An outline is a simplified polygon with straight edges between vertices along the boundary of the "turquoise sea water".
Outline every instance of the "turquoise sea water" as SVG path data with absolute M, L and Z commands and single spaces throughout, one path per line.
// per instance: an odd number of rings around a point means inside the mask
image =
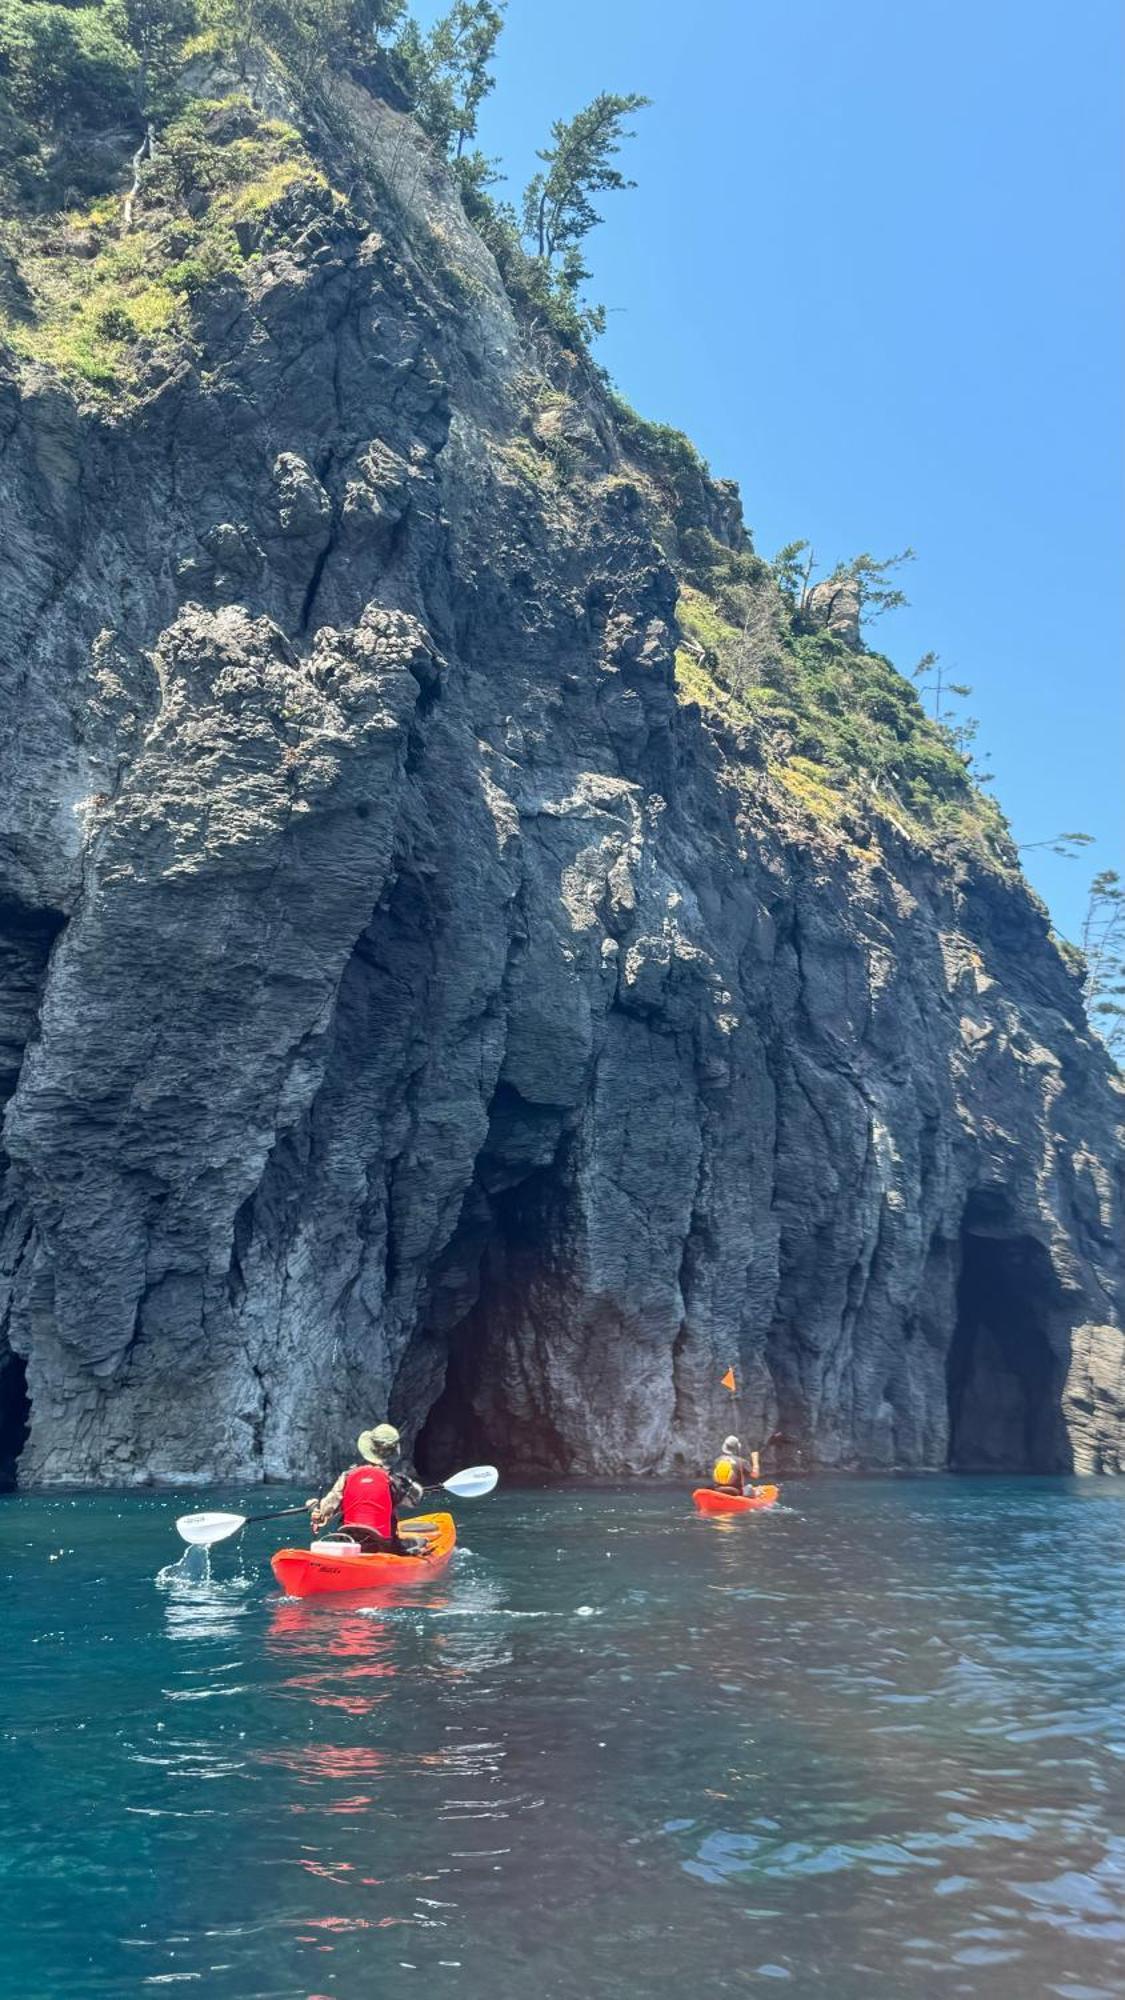
M 686 1495 L 669 1490 L 507 1492 L 458 1510 L 464 1544 L 446 1578 L 387 1605 L 282 1600 L 265 1560 L 289 1523 L 261 1526 L 215 1552 L 212 1583 L 156 1585 L 155 1572 L 177 1553 L 176 1512 L 270 1495 L 10 1497 L 1 1502 L 0 1883 L 5 1914 L 0 1992 L 24 2000 L 194 1992 L 221 2000 L 362 2000 L 393 1993 L 484 2000 L 773 1993 L 855 2000 L 941 1995 L 1099 2000 L 1125 1991 L 1125 1483 L 943 1480 L 792 1483 L 783 1510 L 733 1522 L 694 1519 Z

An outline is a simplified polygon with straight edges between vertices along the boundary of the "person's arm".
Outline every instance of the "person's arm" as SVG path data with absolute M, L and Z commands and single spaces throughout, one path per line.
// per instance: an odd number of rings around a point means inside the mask
M 758 1450 L 754 1449 L 750 1454 L 749 1470 L 751 1481 L 754 1482 L 758 1481 L 760 1474 L 760 1456 Z
M 397 1553 L 404 1555 L 418 1552 L 414 1539 L 403 1539 L 400 1534 L 399 1511 L 401 1505 L 416 1506 L 423 1496 L 423 1488 L 410 1471 L 401 1466 L 390 1477 L 392 1504 L 392 1540 Z
M 338 1510 L 342 1502 L 344 1486 L 347 1476 L 346 1472 L 341 1474 L 327 1494 L 312 1506 L 312 1526 L 318 1531 Z
M 411 1470 L 402 1467 L 391 1476 L 392 1501 L 396 1511 L 400 1505 L 413 1506 L 418 1505 L 423 1496 L 424 1489 Z

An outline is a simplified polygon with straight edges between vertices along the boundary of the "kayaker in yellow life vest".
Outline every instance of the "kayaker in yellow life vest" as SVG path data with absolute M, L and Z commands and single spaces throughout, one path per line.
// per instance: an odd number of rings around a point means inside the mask
M 743 1495 L 753 1490 L 754 1483 L 759 1479 L 760 1463 L 758 1450 L 752 1450 L 747 1458 L 742 1457 L 742 1449 L 739 1439 L 729 1435 L 723 1442 L 720 1456 L 714 1464 L 712 1475 L 714 1486 L 723 1491 Z

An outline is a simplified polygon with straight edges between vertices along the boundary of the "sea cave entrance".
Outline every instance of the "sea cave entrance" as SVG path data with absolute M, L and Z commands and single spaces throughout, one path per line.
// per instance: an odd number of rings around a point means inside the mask
M 950 1470 L 970 1471 L 1056 1472 L 1070 1470 L 1072 1461 L 1060 1405 L 1067 1364 L 1050 1337 L 1058 1318 L 1059 1285 L 1046 1247 L 1016 1227 L 1005 1198 L 984 1191 L 970 1196 L 962 1223 L 956 1325 L 947 1360 Z
M 10 1491 L 16 1486 L 19 1459 L 27 1439 L 30 1421 L 30 1400 L 27 1387 L 26 1365 L 23 1359 L 9 1351 L 0 1361 L 0 1491 Z
M 570 1452 L 561 1425 L 553 1422 L 544 1397 L 552 1341 L 565 1343 L 571 1199 L 564 1114 L 556 1107 L 531 1105 L 502 1085 L 493 1104 L 488 1141 L 457 1230 L 436 1277 L 420 1347 L 440 1348 L 435 1397 L 416 1440 L 414 1461 L 423 1477 L 440 1477 L 453 1466 L 493 1460 L 531 1477 L 568 1471 Z M 411 1396 L 404 1370 L 403 1402 Z

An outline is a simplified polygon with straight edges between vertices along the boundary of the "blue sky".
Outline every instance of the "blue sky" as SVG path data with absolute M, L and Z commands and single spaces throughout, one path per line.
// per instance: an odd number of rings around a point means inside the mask
M 1120 777 L 1123 751 L 1120 601 L 1121 298 L 1116 282 L 1119 37 L 1116 0 L 696 0 L 512 0 L 480 141 L 501 159 L 515 200 L 555 116 L 569 116 L 601 88 L 650 95 L 623 164 L 639 186 L 605 201 L 606 222 L 588 241 L 594 293 L 611 311 L 597 355 L 642 414 L 684 428 L 720 474 L 736 477 L 759 552 L 807 537 L 825 560 L 917 549 L 906 583 L 912 606 L 872 627 L 871 637 L 906 670 L 932 647 L 954 680 L 968 683 L 1002 804 L 1021 843 L 1079 827 L 1098 837 L 1085 860 L 1028 852 L 1025 865 L 1063 933 L 1076 936 L 1093 867 L 1125 866 Z

